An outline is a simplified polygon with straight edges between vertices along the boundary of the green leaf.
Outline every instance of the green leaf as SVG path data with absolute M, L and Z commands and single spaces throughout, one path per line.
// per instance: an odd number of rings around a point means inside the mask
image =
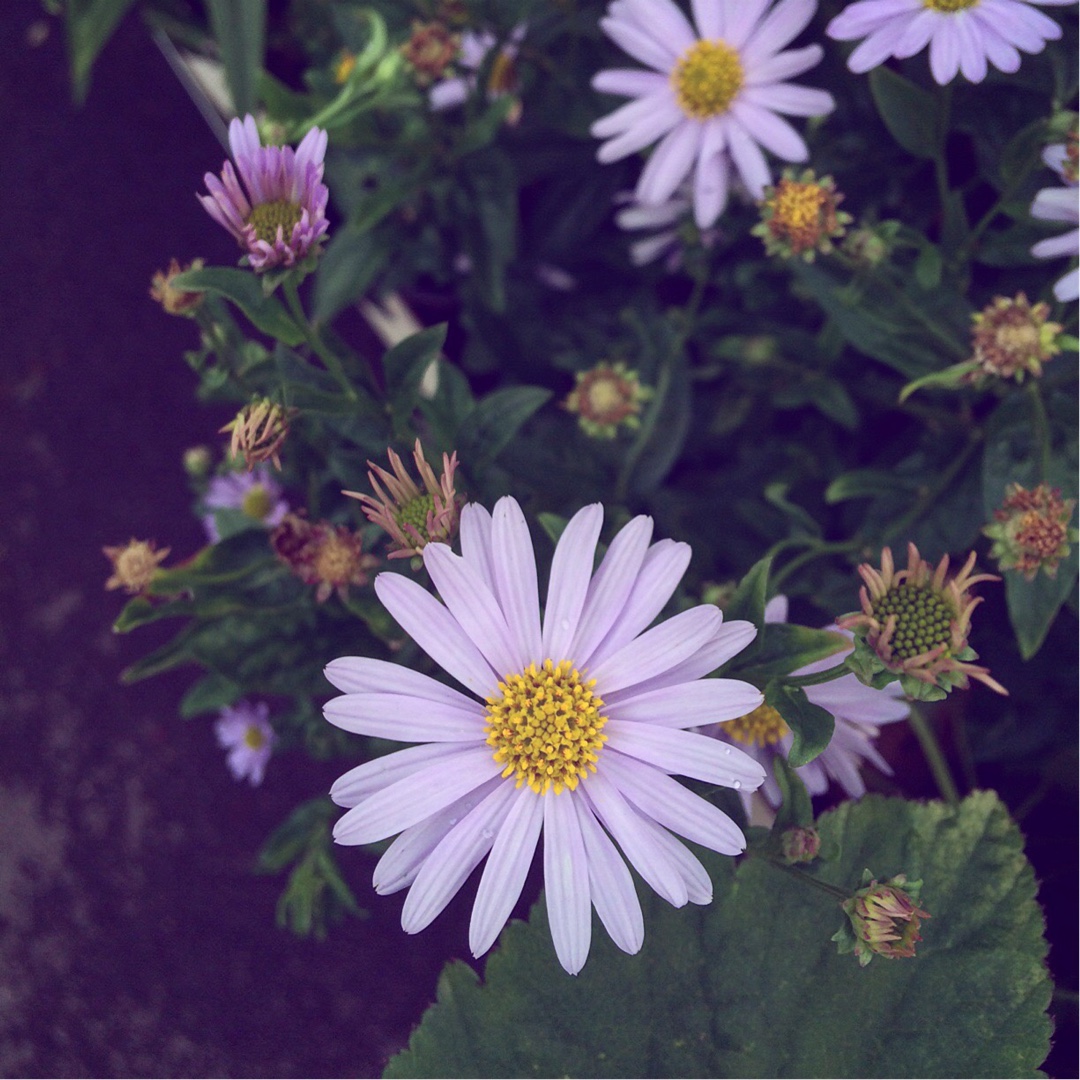
M 289 346 L 299 345 L 305 340 L 304 333 L 288 313 L 283 305 L 271 296 L 264 295 L 260 281 L 252 271 L 232 268 L 213 267 L 196 270 L 190 270 L 173 278 L 174 287 L 193 292 L 207 292 L 224 297 L 240 309 L 256 328 Z
M 825 659 L 851 647 L 850 639 L 833 631 L 814 629 L 789 623 L 768 623 L 762 627 L 755 642 L 756 648 L 747 660 L 743 658 L 751 647 L 738 654 L 723 669 L 725 677 L 736 675 L 763 688 L 770 680 L 790 673 L 812 663 Z
M 1030 583 L 1014 570 L 1004 573 L 1007 605 L 1010 619 L 1023 660 L 1030 660 L 1040 649 L 1061 607 L 1076 587 L 1078 572 L 1078 553 L 1075 545 L 1070 555 L 1059 565 L 1056 576 L 1051 579 L 1041 570 Z
M 941 282 L 943 263 L 941 253 L 938 247 L 927 242 L 921 249 L 915 263 L 914 270 L 915 279 L 921 288 L 928 290 L 936 288 Z
M 745 620 L 760 628 L 764 625 L 764 612 L 768 596 L 767 592 L 768 580 L 771 571 L 772 557 L 768 556 L 755 563 L 740 581 L 732 598 L 724 609 L 725 621 Z
M 870 71 L 869 81 L 871 91 L 877 110 L 890 133 L 901 147 L 917 157 L 932 159 L 941 152 L 945 135 L 937 97 L 887 68 L 882 66 Z
M 544 906 L 534 906 L 529 923 L 512 922 L 487 964 L 483 982 L 463 963 L 450 964 L 440 980 L 437 1000 L 384 1077 L 787 1077 L 1034 1076 L 1048 1050 L 1050 985 L 1034 876 L 1023 854 L 1023 838 L 994 794 L 980 791 L 956 807 L 875 797 L 846 803 L 817 822 L 823 844 L 841 852 L 835 861 L 815 863 L 810 876 L 850 894 L 868 865 L 881 879 L 901 872 L 922 883 L 921 904 L 929 913 L 915 959 L 876 961 L 864 969 L 828 941 L 844 917 L 836 900 L 759 858 L 736 863 L 707 853 L 703 857 L 716 887 L 711 906 L 673 909 L 649 890 L 642 891 L 646 930 L 645 946 L 636 957 L 620 953 L 595 920 L 591 957 L 578 977 L 567 976 L 554 957 Z
M 448 324 L 442 323 L 406 337 L 383 356 L 383 364 L 388 402 L 397 423 L 404 423 L 417 404 L 418 390 L 422 379 L 429 366 L 437 359 L 445 341 Z
M 789 827 L 810 828 L 814 826 L 814 818 L 811 798 L 805 784 L 789 761 L 781 754 L 775 754 L 772 762 L 773 770 L 782 801 L 774 822 L 773 835 Z
M 831 482 L 824 493 L 825 502 L 834 504 L 852 499 L 860 498 L 877 497 L 883 494 L 897 492 L 907 494 L 919 490 L 919 482 L 913 478 L 899 475 L 892 471 L 875 469 L 858 469 L 843 474 Z
M 805 691 L 800 687 L 787 685 L 781 682 L 772 682 L 765 688 L 765 703 L 775 709 L 792 730 L 793 740 L 788 756 L 789 763 L 796 768 L 806 765 L 817 757 L 828 745 L 834 730 L 834 717 L 825 709 L 809 701 Z
M 469 415 L 467 424 L 459 435 L 459 450 L 461 458 L 468 463 L 470 468 L 476 468 L 493 462 L 526 421 L 552 397 L 551 391 L 536 387 L 520 386 L 496 390 L 480 400 Z
M 88 91 L 93 64 L 126 12 L 132 7 L 134 0 L 67 0 L 64 8 L 69 58 L 75 100 L 79 105 L 84 102 Z
M 232 704 L 242 696 L 243 690 L 236 682 L 218 673 L 210 673 L 199 680 L 190 688 L 181 700 L 179 711 L 182 718 L 187 719 L 201 714 L 213 712 Z
M 220 51 L 227 81 L 236 113 L 240 116 L 254 112 L 257 102 L 257 93 L 264 56 L 266 24 L 266 0 L 206 0 L 210 18 L 211 29 Z
M 327 322 L 339 312 L 362 296 L 385 266 L 390 250 L 373 232 L 360 233 L 348 225 L 333 236 L 322 255 L 315 279 L 314 296 L 314 319 L 321 324 Z

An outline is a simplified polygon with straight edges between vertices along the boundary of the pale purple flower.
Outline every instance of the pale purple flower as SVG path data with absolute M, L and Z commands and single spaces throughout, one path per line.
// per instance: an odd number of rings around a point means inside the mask
M 252 520 L 268 529 L 276 527 L 288 513 L 289 504 L 283 496 L 282 489 L 266 465 L 258 465 L 250 472 L 234 472 L 215 477 L 211 480 L 202 504 L 210 511 L 226 509 L 239 511 Z M 203 516 L 203 520 L 210 542 L 215 544 L 221 537 L 215 514 L 211 512 Z
M 835 721 L 834 734 L 827 748 L 812 762 L 796 770 L 812 796 L 826 793 L 831 780 L 836 782 L 850 798 L 860 798 L 867 791 L 859 769 L 868 760 L 885 775 L 892 775 L 892 769 L 872 744 L 882 726 L 905 718 L 911 711 L 897 682 L 879 690 L 866 686 L 852 673 L 829 682 L 804 688 L 808 699 L 833 714 Z M 734 739 L 731 732 L 735 724 L 720 724 L 708 729 L 718 737 L 742 748 L 766 768 L 766 778 L 759 791 L 773 808 L 780 806 L 781 795 L 772 771 L 772 759 L 779 753 L 788 755 L 794 737 L 776 714 L 763 705 L 772 715 L 753 717 L 756 723 L 742 724 L 741 738 Z M 765 623 L 787 622 L 788 603 L 786 597 L 778 596 L 768 602 L 765 612 Z M 842 660 L 847 650 L 799 668 L 792 675 L 813 674 L 834 666 Z M 852 634 L 831 625 L 825 628 L 852 639 Z M 743 792 L 744 805 L 749 809 L 749 796 Z
M 265 702 L 254 703 L 244 700 L 231 707 L 222 709 L 214 727 L 220 747 L 228 749 L 227 764 L 236 780 L 248 779 L 253 786 L 259 785 L 263 780 L 265 769 L 277 737 L 269 721 L 269 708 Z
M 476 89 L 478 71 L 483 67 L 489 53 L 498 45 L 498 37 L 489 31 L 465 31 L 461 36 L 460 51 L 455 63 L 463 74 L 436 82 L 429 90 L 429 102 L 432 108 L 440 111 L 462 105 Z M 517 89 L 515 63 L 519 47 L 527 31 L 527 24 L 518 24 L 504 43 L 492 64 L 486 89 L 488 99 L 493 100 Z
M 744 851 L 744 835 L 724 813 L 671 778 L 676 773 L 727 787 L 754 789 L 765 773 L 746 753 L 686 729 L 743 714 L 762 700 L 754 686 L 734 680 L 702 678 L 750 643 L 756 630 L 747 622 L 724 623 L 717 607 L 700 605 L 647 629 L 672 595 L 690 560 L 689 545 L 665 539 L 651 545 L 652 519 L 637 516 L 614 537 L 596 573 L 592 565 L 604 515 L 600 504 L 588 505 L 571 519 L 556 546 L 542 621 L 531 535 L 518 503 L 506 496 L 490 512 L 474 503 L 461 511 L 461 557 L 436 542 L 423 548 L 424 564 L 443 603 L 406 576 L 384 572 L 376 579 L 375 592 L 396 621 L 467 693 L 394 663 L 355 657 L 334 660 L 325 671 L 343 695 L 325 705 L 326 719 L 350 732 L 420 744 L 360 765 L 337 780 L 330 795 L 348 810 L 333 830 L 339 844 L 369 844 L 399 833 L 374 870 L 375 891 L 385 895 L 409 887 L 401 919 L 404 931 L 416 934 L 436 917 L 487 855 L 472 914 L 469 946 L 477 957 L 490 949 L 519 897 L 542 831 L 548 917 L 558 959 L 568 972 L 578 973 L 589 954 L 592 905 L 617 946 L 630 954 L 640 950 L 644 935 L 642 914 L 624 855 L 648 885 L 675 906 L 711 901 L 711 880 L 700 863 L 673 833 L 727 855 Z
M 1069 183 L 1066 171 L 1067 152 L 1065 144 L 1057 144 L 1047 148 L 1043 155 L 1044 162 L 1056 171 L 1066 183 L 1065 186 L 1041 189 L 1036 195 L 1030 210 L 1033 217 L 1043 220 L 1064 222 L 1072 227 L 1060 235 L 1039 241 L 1030 249 L 1033 255 L 1041 258 L 1076 257 L 1080 252 L 1080 194 L 1076 181 Z M 1062 303 L 1080 298 L 1080 269 L 1074 268 L 1058 280 L 1054 287 L 1055 296 Z
M 592 135 L 605 140 L 596 157 L 602 162 L 614 162 L 659 141 L 643 170 L 634 193 L 639 202 L 652 206 L 664 205 L 687 176 L 693 175 L 692 200 L 698 228 L 711 227 L 726 206 L 733 168 L 755 201 L 761 199 L 771 179 L 763 148 L 785 161 L 802 162 L 809 157 L 803 138 L 780 116 L 821 116 L 831 111 L 835 104 L 829 93 L 785 81 L 818 64 L 824 52 L 818 44 L 782 51 L 806 27 L 816 11 L 816 0 L 782 0 L 772 7 L 769 0 L 692 0 L 695 27 L 671 0 L 613 0 L 600 26 L 624 51 L 653 70 L 613 69 L 600 72 L 593 79 L 594 89 L 635 99 L 592 124 Z
M 689 219 L 692 209 L 690 183 L 684 182 L 670 198 L 662 204 L 654 206 L 638 203 L 631 192 L 620 193 L 615 200 L 623 204 L 615 214 L 615 222 L 623 230 L 640 233 L 640 237 L 630 242 L 630 262 L 636 266 L 642 266 L 662 258 L 668 271 L 672 272 L 680 267 L 683 261 L 684 239 L 680 226 Z M 717 229 L 706 229 L 699 232 L 700 243 L 706 248 L 711 248 L 720 235 Z
M 307 133 L 295 151 L 290 147 L 262 146 L 254 118 L 248 114 L 243 121 L 234 118 L 229 127 L 229 141 L 236 168 L 226 160 L 220 179 L 209 172 L 203 178 L 211 195 L 197 197 L 212 218 L 229 231 L 245 249 L 252 268 L 259 272 L 278 266 L 292 267 L 317 248 L 328 228 L 326 213 L 328 189 L 322 182 L 327 133 L 316 126 Z
M 1063 30 L 1051 18 L 1029 6 L 1033 3 L 1047 6 L 1070 4 L 1076 0 L 856 0 L 830 22 L 825 33 L 837 40 L 863 39 L 848 58 L 848 69 L 859 74 L 881 65 L 889 57 L 904 59 L 915 55 L 930 45 L 930 69 L 937 84 L 946 85 L 960 72 L 968 82 L 979 83 L 986 77 L 989 65 L 1009 74 L 1018 70 L 1021 62 L 1020 51 L 1035 54 L 1043 50 L 1047 41 L 1060 38 Z

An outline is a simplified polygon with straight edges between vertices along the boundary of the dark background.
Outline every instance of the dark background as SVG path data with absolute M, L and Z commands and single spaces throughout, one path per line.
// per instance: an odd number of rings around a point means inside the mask
M 117 683 L 120 670 L 167 638 L 168 625 L 117 638 L 109 629 L 123 598 L 102 590 L 110 569 L 101 546 L 152 537 L 182 559 L 202 544 L 180 463 L 184 448 L 210 442 L 226 416 L 197 406 L 182 352 L 195 344 L 193 323 L 166 316 L 146 295 L 151 274 L 174 257 L 232 264 L 236 247 L 195 202 L 204 171 L 219 169 L 224 154 L 137 21 L 129 16 L 103 54 L 85 108 L 72 107 L 60 26 L 32 0 L 5 0 L 0 7 L 0 238 L 0 1009 L 0 1076 L 375 1076 L 432 999 L 439 970 L 454 949 L 465 950 L 470 888 L 421 936 L 409 939 L 398 926 L 402 896 L 376 899 L 369 889 L 370 862 L 350 849 L 341 862 L 370 919 L 336 927 L 327 942 L 298 940 L 274 927 L 274 909 L 283 881 L 250 872 L 261 843 L 298 801 L 326 791 L 343 766 L 311 763 L 297 754 L 273 759 L 260 789 L 233 782 L 207 720 L 180 721 L 175 706 L 191 678 L 185 671 L 127 688 Z M 1076 989 L 1076 801 L 1070 781 L 1060 779 L 1022 823 L 1050 919 L 1051 962 L 1063 986 Z M 1053 1076 L 1076 1076 L 1075 997 L 1055 1007 L 1060 1032 L 1048 1069 Z M 912 795 L 934 793 L 911 739 L 898 730 L 886 752 Z

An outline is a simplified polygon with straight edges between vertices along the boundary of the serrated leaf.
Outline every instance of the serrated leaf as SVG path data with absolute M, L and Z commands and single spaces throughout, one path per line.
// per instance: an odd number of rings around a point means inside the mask
M 265 295 L 258 277 L 252 271 L 222 267 L 210 267 L 205 269 L 190 270 L 176 276 L 171 283 L 176 288 L 193 292 L 209 292 L 222 297 L 234 304 L 251 322 L 256 328 L 289 346 L 296 346 L 304 342 L 304 333 L 279 301 L 273 297 Z
M 579 977 L 566 976 L 555 959 L 543 904 L 534 906 L 529 923 L 511 923 L 486 967 L 483 985 L 468 966 L 454 962 L 439 980 L 438 997 L 403 1052 L 389 1062 L 385 1077 L 787 1077 L 1034 1076 L 1048 1049 L 1050 990 L 1034 875 L 1023 854 L 1023 838 L 994 794 L 980 791 L 957 807 L 870 796 L 823 815 L 817 823 L 824 844 L 840 854 L 830 863 L 816 863 L 811 877 L 852 893 L 868 865 L 882 878 L 901 872 L 924 882 L 920 901 L 929 913 L 914 960 L 876 960 L 867 968 L 837 953 L 829 938 L 844 917 L 836 900 L 758 858 L 736 864 L 707 853 L 703 857 L 715 884 L 715 898 L 709 907 L 673 909 L 648 890 L 642 891 L 647 939 L 636 957 L 620 953 L 595 921 L 591 957 Z
M 220 51 L 226 78 L 235 111 L 240 117 L 253 112 L 258 102 L 257 92 L 264 55 L 266 24 L 266 0 L 206 0 L 212 32 Z
M 796 768 L 804 766 L 816 758 L 828 745 L 833 733 L 835 722 L 833 715 L 820 706 L 811 702 L 802 688 L 772 681 L 765 689 L 765 703 L 775 709 L 791 730 L 793 735 L 793 741 L 788 756 L 789 763 Z
M 915 156 L 932 159 L 941 151 L 945 133 L 942 129 L 941 114 L 936 97 L 886 67 L 880 66 L 870 72 L 869 80 L 871 92 L 880 116 L 891 134 L 900 146 Z

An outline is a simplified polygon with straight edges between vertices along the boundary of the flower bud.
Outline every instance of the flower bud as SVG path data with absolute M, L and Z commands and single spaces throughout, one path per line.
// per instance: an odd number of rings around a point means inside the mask
M 790 865 L 798 863 L 809 863 L 818 857 L 821 845 L 820 836 L 816 829 L 804 827 L 795 827 L 785 830 L 781 835 L 781 854 L 784 861 Z
M 920 920 L 930 918 L 930 914 L 917 906 L 923 881 L 908 882 L 904 873 L 880 882 L 873 878 L 870 870 L 864 870 L 862 887 L 841 905 L 849 920 L 831 939 L 837 942 L 840 955 L 854 952 L 861 966 L 867 966 L 876 954 L 890 959 L 915 957 L 915 944 L 922 939 L 920 933 Z

